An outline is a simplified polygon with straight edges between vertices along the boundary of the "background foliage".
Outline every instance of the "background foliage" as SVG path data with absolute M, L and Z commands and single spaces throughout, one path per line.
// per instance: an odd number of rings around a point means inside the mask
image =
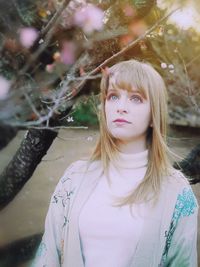
M 200 80 L 198 70 L 200 59 L 199 55 L 200 47 L 200 33 L 194 28 L 184 29 L 170 21 L 170 17 L 162 20 L 172 9 L 178 6 L 180 8 L 192 6 L 199 8 L 198 1 L 152 1 L 143 0 L 107 1 L 95 0 L 86 2 L 77 0 L 71 1 L 52 0 L 44 1 L 39 0 L 35 1 L 30 0 L 26 1 L 12 0 L 12 1 L 0 1 L 0 77 L 9 82 L 9 93 L 7 87 L 0 95 L 0 119 L 1 123 L 23 128 L 32 126 L 37 127 L 50 125 L 53 118 L 55 124 L 71 125 L 72 121 L 67 116 L 69 109 L 73 106 L 75 99 L 81 95 L 88 95 L 92 92 L 99 94 L 99 77 L 93 81 L 87 79 L 90 73 L 103 62 L 124 49 L 123 53 L 103 65 L 103 69 L 119 60 L 134 58 L 149 61 L 162 75 L 166 81 L 169 92 L 170 119 L 177 118 L 181 121 L 180 115 L 190 121 L 193 117 L 195 127 L 200 125 L 199 114 L 199 107 L 200 97 L 199 86 Z M 76 124 L 80 124 L 87 119 L 89 124 L 93 122 L 93 112 L 90 106 L 91 101 L 88 101 L 88 108 L 86 104 L 76 107 Z M 28 48 L 21 40 L 21 32 L 25 29 L 34 29 L 38 35 Z M 76 22 L 74 18 L 79 11 L 89 4 L 94 7 L 93 11 L 87 10 L 86 14 L 87 22 L 85 22 L 82 14 L 83 21 Z M 103 15 L 102 25 L 100 21 L 101 11 Z M 148 29 L 156 25 L 148 34 Z M 86 110 L 89 117 L 86 119 Z M 4 83 L 0 82 L 2 89 Z M 56 14 L 61 14 L 55 19 Z M 100 73 L 100 69 L 94 73 Z M 89 26 L 90 32 L 86 30 Z

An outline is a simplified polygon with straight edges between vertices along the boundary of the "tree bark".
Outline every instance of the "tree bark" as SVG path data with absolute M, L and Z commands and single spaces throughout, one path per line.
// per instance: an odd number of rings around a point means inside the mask
M 0 150 L 7 146 L 7 145 L 16 135 L 18 131 L 18 129 L 10 126 L 8 125 L 0 124 L 0 134 L 1 132 L 0 139 Z
M 57 132 L 49 130 L 44 130 L 30 129 L 27 133 L 18 150 L 8 165 L 0 176 L 0 210 L 4 208 L 16 195 L 30 178 L 43 157 L 47 152 L 53 141 L 57 135 Z
M 21 264 L 26 262 L 30 260 L 34 257 L 37 247 L 38 247 L 42 237 L 42 233 L 39 233 L 13 242 L 7 245 L 2 248 L 0 246 L 0 266 L 3 267 L 16 267 L 21 266 Z
M 181 170 L 186 176 L 191 184 L 195 184 L 200 182 L 200 144 L 198 145 L 192 149 L 192 150 L 187 156 L 185 159 L 178 163 L 174 163 L 174 167 L 177 169 L 181 169 Z

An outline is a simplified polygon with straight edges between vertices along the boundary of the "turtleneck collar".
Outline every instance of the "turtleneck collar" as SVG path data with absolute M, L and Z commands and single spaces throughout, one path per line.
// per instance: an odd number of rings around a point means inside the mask
M 141 152 L 132 154 L 127 154 L 120 152 L 118 152 L 116 158 L 112 163 L 118 167 L 120 168 L 131 169 L 139 168 L 147 166 L 148 160 L 148 150 L 146 150 Z

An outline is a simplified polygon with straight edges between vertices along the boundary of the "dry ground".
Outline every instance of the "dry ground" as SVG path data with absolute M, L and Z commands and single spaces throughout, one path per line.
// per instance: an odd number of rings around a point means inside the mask
M 43 231 L 44 221 L 51 195 L 59 179 L 66 168 L 73 161 L 89 155 L 95 143 L 98 136 L 98 131 L 94 129 L 84 130 L 85 129 L 74 130 L 61 130 L 58 136 L 50 148 L 48 152 L 34 173 L 33 177 L 27 183 L 21 191 L 16 197 L 0 214 L 0 245 L 36 233 Z M 191 149 L 198 143 L 200 143 L 200 138 L 197 133 L 180 129 L 171 131 L 170 143 L 176 153 L 183 157 L 188 154 Z M 0 154 L 0 172 L 4 168 L 12 157 L 17 149 L 23 137 L 24 132 L 19 132 L 17 136 Z M 200 204 L 200 183 L 192 186 L 192 187 Z M 198 250 L 200 254 L 200 223 L 199 223 L 198 240 Z M 200 222 L 200 213 L 199 215 L 199 222 Z M 199 263 L 200 261 L 200 256 L 199 254 Z

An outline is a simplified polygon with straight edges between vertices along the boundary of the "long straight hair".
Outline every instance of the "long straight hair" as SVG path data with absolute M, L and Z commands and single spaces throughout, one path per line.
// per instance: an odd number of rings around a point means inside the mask
M 115 158 L 118 152 L 118 142 L 110 133 L 107 127 L 105 109 L 105 102 L 109 85 L 109 80 L 111 76 L 115 75 L 114 86 L 120 89 L 129 90 L 134 87 L 150 101 L 152 125 L 147 131 L 146 139 L 148 151 L 148 160 L 147 169 L 143 180 L 130 194 L 121 198 L 118 204 L 120 206 L 128 204 L 147 202 L 153 199 L 155 204 L 160 192 L 162 182 L 170 173 L 173 168 L 169 157 L 170 151 L 166 143 L 167 119 L 168 112 L 167 111 L 167 94 L 165 85 L 163 80 L 159 73 L 148 63 L 141 62 L 134 60 L 120 62 L 109 68 L 108 73 L 103 75 L 100 86 L 101 92 L 101 104 L 99 120 L 100 120 L 100 136 L 96 146 L 91 156 L 91 160 L 101 160 L 103 165 L 104 173 L 108 173 L 109 162 Z

